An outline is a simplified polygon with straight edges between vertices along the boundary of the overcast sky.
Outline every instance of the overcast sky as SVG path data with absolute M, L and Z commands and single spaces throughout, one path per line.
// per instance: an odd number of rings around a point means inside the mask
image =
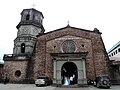
M 14 42 L 13 42 L 17 35 L 17 31 L 16 27 L 18 23 L 19 23 L 21 18 L 20 13 L 21 13 L 23 9 L 33 8 L 33 6 L 31 5 L 35 4 L 35 6 L 34 8 L 42 12 L 44 16 L 43 25 L 46 31 L 46 32 L 50 31 L 64 27 L 69 23 L 72 27 L 83 28 L 83 29 L 94 30 L 92 29 L 97 28 L 102 32 L 102 36 L 106 49 L 107 50 L 108 50 L 115 44 L 120 40 L 120 0 L 1 0 L 0 3 L 0 58 L 2 61 L 3 55 L 4 54 L 12 54 L 13 52 L 13 50 Z

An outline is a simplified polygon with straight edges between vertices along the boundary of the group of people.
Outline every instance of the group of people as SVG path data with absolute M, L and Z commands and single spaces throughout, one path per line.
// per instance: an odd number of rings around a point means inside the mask
M 72 82 L 74 81 L 75 75 L 74 74 L 70 77 L 65 77 L 64 80 L 64 85 L 69 85 L 74 84 Z

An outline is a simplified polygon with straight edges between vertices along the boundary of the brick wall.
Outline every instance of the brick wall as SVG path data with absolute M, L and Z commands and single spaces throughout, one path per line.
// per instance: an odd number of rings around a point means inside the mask
M 86 30 L 80 29 L 70 27 L 66 27 L 64 28 L 47 33 L 38 37 L 38 43 L 36 47 L 36 60 L 35 58 L 36 65 L 34 66 L 38 67 L 39 66 L 39 69 L 37 67 L 36 70 L 41 70 L 40 68 L 42 68 L 42 71 L 41 72 L 45 71 L 46 74 L 51 77 L 52 77 L 53 71 L 52 60 L 52 56 L 51 58 L 50 53 L 60 53 L 61 51 L 61 44 L 66 40 L 72 38 L 75 43 L 77 48 L 76 52 L 88 52 L 88 54 L 86 58 L 86 62 L 87 78 L 94 79 L 96 75 L 107 74 L 108 74 L 108 67 L 107 63 L 108 61 L 108 57 L 105 49 L 104 44 L 101 37 L 101 33 L 99 32 L 90 31 Z M 84 45 L 84 47 L 83 48 L 80 46 Z M 46 41 L 46 43 L 44 42 L 42 41 Z M 45 63 L 46 65 L 46 66 L 44 65 Z M 54 47 L 55 45 L 55 49 Z M 40 65 L 38 64 L 42 64 Z M 45 70 L 44 69 L 45 67 Z

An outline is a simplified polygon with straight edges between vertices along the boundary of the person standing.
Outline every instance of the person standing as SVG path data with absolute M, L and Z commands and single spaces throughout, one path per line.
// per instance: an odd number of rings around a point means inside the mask
M 64 85 L 68 85 L 68 78 L 66 76 L 64 80 Z
M 71 75 L 70 80 L 70 84 L 73 84 L 73 77 Z
M 70 85 L 70 78 L 68 76 L 68 85 Z

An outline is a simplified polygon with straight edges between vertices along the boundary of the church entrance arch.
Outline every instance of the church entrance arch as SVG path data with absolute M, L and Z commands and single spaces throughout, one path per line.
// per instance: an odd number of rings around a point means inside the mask
M 75 84 L 77 84 L 78 75 L 78 71 L 76 70 L 78 70 L 76 64 L 72 62 L 66 62 L 62 65 L 61 70 L 62 84 L 66 85 L 64 84 L 68 83 L 65 81 L 68 81 L 69 78 L 70 81 L 70 85 Z
M 86 68 L 85 59 L 87 54 L 85 51 L 84 53 L 82 52 L 80 53 L 52 53 L 51 55 L 53 58 L 53 84 L 62 85 L 64 85 L 64 81 L 65 77 L 67 77 L 71 79 L 72 80 L 70 77 L 72 77 L 70 76 L 74 77 L 74 79 L 72 83 L 70 84 L 75 84 L 80 85 L 85 84 L 87 83 L 86 74 Z

